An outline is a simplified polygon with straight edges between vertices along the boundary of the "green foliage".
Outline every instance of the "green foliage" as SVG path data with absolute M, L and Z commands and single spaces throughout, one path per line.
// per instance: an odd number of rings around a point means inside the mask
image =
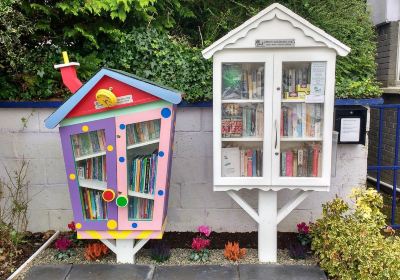
M 321 268 L 325 270 L 332 278 L 339 279 L 363 279 L 367 280 L 380 279 L 400 279 L 400 264 L 398 260 L 400 257 L 400 238 L 393 236 L 385 237 L 381 232 L 385 224 L 385 217 L 381 212 L 383 201 L 381 195 L 372 189 L 354 189 L 351 196 L 355 203 L 355 209 L 351 210 L 349 204 L 339 198 L 337 198 L 323 206 L 323 213 L 322 218 L 318 220 L 311 226 L 312 242 L 312 248 L 319 259 Z
M 207 262 L 209 260 L 210 256 L 210 251 L 207 249 L 202 249 L 204 250 L 197 251 L 193 250 L 188 258 L 192 261 L 199 262 L 197 261 L 203 262 Z
M 68 50 L 72 60 L 80 61 L 79 76 L 84 82 L 102 66 L 106 65 L 128 71 L 186 92 L 185 100 L 192 102 L 212 99 L 211 77 L 212 73 L 211 62 L 203 60 L 200 51 L 276 0 L 240 0 L 220 1 L 206 0 L 93 0 L 89 1 L 71 0 L 64 1 L 58 0 L 5 0 L 0 3 L 0 93 L 0 100 L 36 100 L 54 98 L 65 98 L 69 92 L 62 86 L 59 73 L 53 69 L 52 65 L 60 62 L 61 50 Z M 352 48 L 348 57 L 338 58 L 336 84 L 336 96 L 342 98 L 352 98 L 375 97 L 381 94 L 375 79 L 375 34 L 364 0 L 281 0 L 282 3 Z

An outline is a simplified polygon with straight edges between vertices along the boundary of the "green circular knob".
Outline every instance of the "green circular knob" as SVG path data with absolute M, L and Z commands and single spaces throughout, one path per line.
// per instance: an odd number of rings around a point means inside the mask
M 116 202 L 117 206 L 120 207 L 126 207 L 128 204 L 128 200 L 127 196 L 123 195 L 121 195 L 117 197 Z

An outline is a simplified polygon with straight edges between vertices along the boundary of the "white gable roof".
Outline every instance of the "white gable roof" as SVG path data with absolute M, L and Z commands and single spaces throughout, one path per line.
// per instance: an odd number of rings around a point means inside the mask
M 255 39 L 296 39 L 295 47 L 310 47 L 323 46 L 334 49 L 339 56 L 345 56 L 350 52 L 350 48 L 322 30 L 282 5 L 275 3 L 260 12 L 224 36 L 202 51 L 203 56 L 208 59 L 212 57 L 214 53 L 225 48 L 255 48 Z M 292 31 L 288 35 L 288 24 Z M 301 38 L 297 37 L 301 31 Z M 256 38 L 258 35 L 263 37 Z

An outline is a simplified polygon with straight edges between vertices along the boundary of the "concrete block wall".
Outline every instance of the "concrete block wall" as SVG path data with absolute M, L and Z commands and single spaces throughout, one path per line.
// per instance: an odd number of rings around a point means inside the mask
M 169 205 L 167 231 L 195 231 L 199 224 L 209 224 L 215 231 L 245 232 L 258 230 L 255 223 L 225 192 L 212 192 L 212 108 L 198 108 L 178 108 Z M 43 120 L 55 109 L 0 109 L 0 119 L 3 120 L 0 126 L 0 163 L 11 170 L 24 158 L 30 161 L 29 174 L 30 185 L 29 193 L 32 198 L 29 209 L 30 220 L 29 229 L 33 231 L 41 231 L 49 229 L 58 229 L 65 230 L 67 223 L 73 220 L 58 130 L 49 130 L 44 127 Z M 367 157 L 367 148 L 360 145 L 338 145 L 336 177 L 332 178 L 331 192 L 313 193 L 290 214 L 278 227 L 279 231 L 295 231 L 297 222 L 305 221 L 313 221 L 321 215 L 321 204 L 337 196 L 347 197 L 352 187 L 364 185 L 366 179 Z M 239 192 L 256 210 L 257 206 L 257 191 L 243 190 Z M 283 190 L 278 193 L 278 203 L 280 208 L 293 195 L 293 191 Z M 0 166 L 0 178 L 5 176 L 4 168 Z M 20 118 L 28 118 L 25 129 Z

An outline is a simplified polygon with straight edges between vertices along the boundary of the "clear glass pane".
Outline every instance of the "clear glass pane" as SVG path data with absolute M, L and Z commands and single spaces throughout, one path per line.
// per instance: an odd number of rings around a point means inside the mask
M 222 106 L 222 117 L 221 130 L 223 138 L 250 137 L 263 137 L 264 115 L 264 103 L 223 103 Z
M 158 151 L 160 132 L 160 119 L 147 121 L 127 125 L 126 131 L 127 151 L 127 171 L 128 189 L 127 191 L 129 200 L 128 209 L 128 220 L 151 220 L 154 206 L 154 197 L 156 186 Z
M 264 63 L 223 63 L 222 66 L 222 100 L 233 99 L 263 99 L 264 93 Z
M 262 169 L 263 157 L 262 142 L 222 142 L 222 177 L 258 177 L 262 176 Z
M 280 176 L 291 177 L 321 177 L 323 125 L 325 85 L 326 67 L 326 62 L 285 62 L 282 67 L 283 71 L 282 76 L 282 97 L 280 127 Z
M 106 145 L 105 134 L 105 129 L 78 134 L 70 136 L 75 159 L 75 165 L 78 183 L 80 188 L 80 197 L 84 219 L 91 220 L 100 220 L 107 219 L 107 203 L 102 198 L 102 193 L 107 187 L 106 158 L 106 154 L 105 149 Z

